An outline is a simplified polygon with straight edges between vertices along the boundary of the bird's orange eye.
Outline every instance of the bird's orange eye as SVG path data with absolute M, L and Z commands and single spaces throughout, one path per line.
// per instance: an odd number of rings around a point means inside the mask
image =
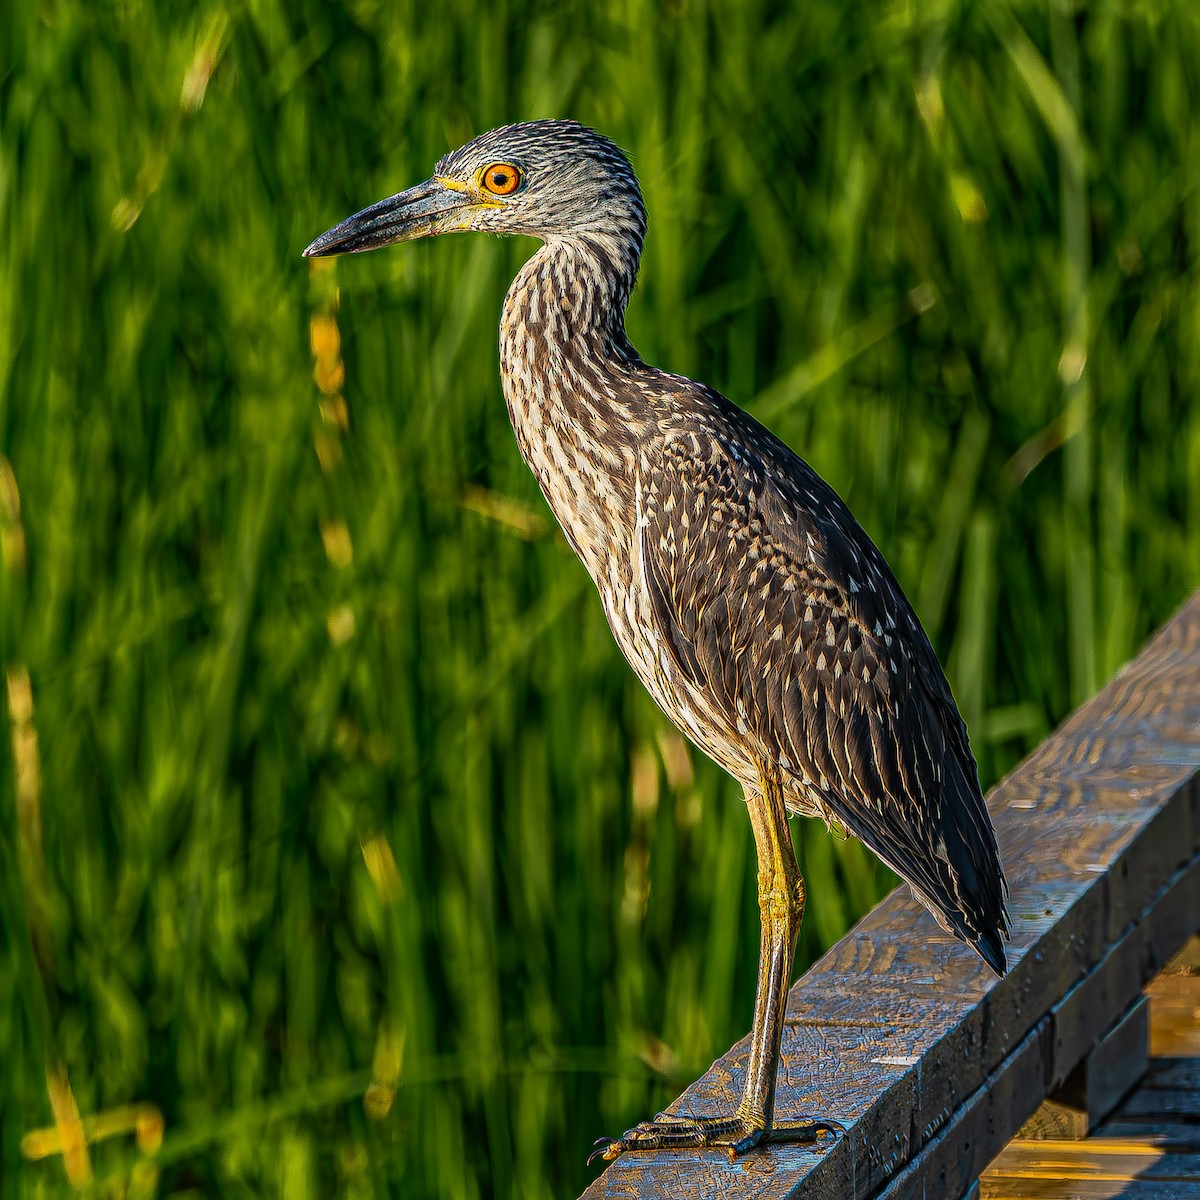
M 521 181 L 520 173 L 516 167 L 510 164 L 499 163 L 487 167 L 483 173 L 482 179 L 483 185 L 488 191 L 496 195 L 504 196 L 509 195 L 516 191 Z

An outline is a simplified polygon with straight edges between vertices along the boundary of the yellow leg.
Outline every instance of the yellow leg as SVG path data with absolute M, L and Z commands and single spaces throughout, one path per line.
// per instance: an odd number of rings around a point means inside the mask
M 734 1115 L 723 1117 L 660 1117 L 632 1128 L 619 1139 L 601 1138 L 592 1157 L 614 1158 L 627 1151 L 695 1148 L 720 1145 L 733 1157 L 767 1141 L 813 1141 L 822 1132 L 838 1132 L 842 1128 L 835 1122 L 805 1119 L 781 1128 L 774 1127 L 774 1102 L 786 1003 L 796 941 L 805 908 L 805 890 L 794 853 L 783 795 L 776 770 L 763 770 L 759 795 L 747 795 L 747 806 L 754 833 L 758 859 L 758 893 L 761 921 L 760 962 L 747 1077 L 741 1101 Z
M 805 886 L 797 864 L 778 775 L 773 771 L 762 771 L 761 796 L 746 798 L 755 839 L 758 859 L 758 896 L 761 923 L 759 972 L 747 1079 L 738 1115 L 768 1135 L 773 1125 L 774 1101 L 787 996 L 794 959 L 795 946 L 805 910 Z

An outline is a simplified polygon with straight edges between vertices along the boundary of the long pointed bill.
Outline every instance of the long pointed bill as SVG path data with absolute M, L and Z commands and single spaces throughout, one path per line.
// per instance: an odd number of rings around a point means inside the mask
M 463 215 L 475 204 L 471 196 L 453 189 L 433 178 L 403 192 L 378 202 L 343 221 L 314 240 L 304 251 L 304 257 L 318 257 L 360 252 L 386 245 L 464 228 Z

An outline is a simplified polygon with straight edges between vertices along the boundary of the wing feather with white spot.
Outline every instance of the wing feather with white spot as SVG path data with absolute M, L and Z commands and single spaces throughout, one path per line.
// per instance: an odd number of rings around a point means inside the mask
M 972 944 L 997 971 L 1005 965 L 1000 932 L 1007 930 L 1002 869 L 963 724 L 930 644 L 885 562 L 837 496 L 798 457 L 749 417 L 731 405 L 719 436 L 699 417 L 667 434 L 661 460 L 641 485 L 645 503 L 641 550 L 657 633 L 676 671 L 701 694 L 714 718 L 761 761 L 778 765 L 793 789 L 793 802 L 832 815 L 910 882 L 915 892 L 947 928 Z

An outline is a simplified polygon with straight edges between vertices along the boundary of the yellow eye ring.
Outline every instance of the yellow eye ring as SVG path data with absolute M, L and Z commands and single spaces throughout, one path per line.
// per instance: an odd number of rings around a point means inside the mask
M 517 190 L 521 182 L 521 174 L 517 167 L 506 163 L 496 163 L 485 168 L 482 174 L 482 185 L 490 193 L 500 196 L 508 196 Z

